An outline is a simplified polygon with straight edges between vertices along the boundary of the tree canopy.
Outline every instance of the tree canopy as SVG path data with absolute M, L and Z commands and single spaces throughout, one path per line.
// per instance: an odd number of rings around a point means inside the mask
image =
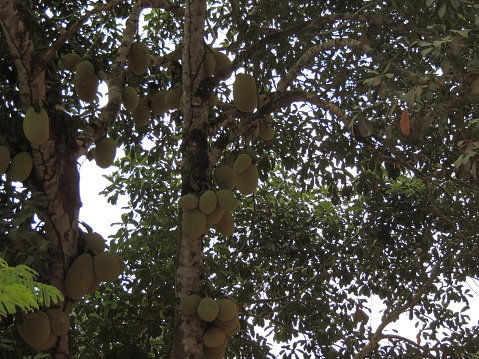
M 463 313 L 473 305 L 465 280 L 478 277 L 479 209 L 478 193 L 479 105 L 479 5 L 467 0 L 373 1 L 193 0 L 187 2 L 159 0 L 109 1 L 4 0 L 0 4 L 0 125 L 0 254 L 9 266 L 26 265 L 39 274 L 39 282 L 55 286 L 66 298 L 38 311 L 59 308 L 70 317 L 69 334 L 51 331 L 49 339 L 38 344 L 25 335 L 30 319 L 19 301 L 16 314 L 1 315 L 0 357 L 22 357 L 81 358 L 270 358 L 273 341 L 281 347 L 280 358 L 428 358 L 473 357 L 479 350 L 478 327 Z M 79 163 L 87 159 L 114 170 L 104 194 L 112 204 L 125 195 L 129 205 L 107 247 L 87 223 L 80 223 Z M 235 302 L 234 328 L 224 329 L 227 320 L 185 308 L 191 295 Z M 403 313 L 416 323 L 417 341 L 386 331 Z M 385 306 L 379 325 L 371 325 L 369 300 L 377 297 Z M 220 331 L 220 345 L 210 338 Z M 117 145 L 126 155 L 114 156 Z M 451 303 L 460 303 L 462 310 L 454 310 Z

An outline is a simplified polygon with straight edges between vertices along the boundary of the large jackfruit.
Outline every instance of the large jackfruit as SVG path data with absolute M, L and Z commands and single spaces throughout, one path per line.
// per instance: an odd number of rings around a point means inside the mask
M 207 322 L 211 322 L 215 320 L 217 316 L 219 311 L 219 307 L 217 303 L 213 298 L 207 297 L 201 300 L 198 305 L 197 312 L 198 316 L 204 321 Z
M 232 319 L 238 315 L 238 308 L 236 303 L 230 299 L 225 298 L 223 299 L 219 299 L 217 302 L 219 306 L 219 312 L 217 318 L 219 320 L 223 321 L 227 321 Z
M 20 152 L 12 158 L 10 166 L 10 176 L 13 181 L 20 181 L 20 182 L 25 180 L 29 177 L 32 170 L 33 164 L 33 160 L 31 154 L 27 152 L 23 151 L 24 152 Z
M 211 77 L 214 73 L 214 72 L 216 65 L 216 61 L 213 54 L 214 53 L 208 52 L 205 55 L 204 68 L 204 72 L 207 77 Z
M 184 298 L 180 305 L 180 310 L 183 315 L 189 315 L 196 314 L 199 303 L 202 299 L 202 297 L 197 294 L 192 294 Z
M 270 140 L 274 137 L 275 133 L 275 131 L 273 125 L 273 121 L 270 119 L 266 119 L 266 120 L 260 123 L 259 126 L 259 137 L 264 140 Z
M 143 98 L 139 98 L 139 101 L 137 106 L 132 112 L 132 117 L 134 124 L 138 127 L 142 127 L 148 125 L 150 116 L 151 114 L 151 109 L 148 103 L 148 99 L 145 97 L 141 97 Z
M 188 194 L 181 196 L 178 202 L 178 204 L 179 208 L 187 210 L 192 210 L 198 207 L 199 203 L 199 200 L 197 196 L 191 193 L 188 193 Z
M 116 281 L 119 277 L 122 271 L 120 267 L 120 264 L 114 253 L 110 252 L 103 252 L 94 256 L 93 260 L 94 262 L 94 271 L 95 277 L 102 281 L 112 283 Z
M 205 231 L 206 227 L 206 216 L 198 209 L 194 209 L 192 210 L 188 210 L 183 213 L 182 226 L 183 234 L 192 239 L 200 237 Z
M 85 253 L 82 254 L 74 260 L 67 273 L 65 281 L 65 289 L 67 296 L 72 299 L 76 300 L 80 299 L 88 293 L 88 290 L 94 278 L 94 272 L 93 259 L 90 254 Z
M 115 159 L 117 146 L 116 141 L 110 138 L 105 137 L 97 141 L 95 149 L 94 154 L 95 161 L 98 166 L 102 168 L 106 168 L 110 167 L 113 163 Z
M 216 74 L 231 64 L 231 61 L 227 55 L 219 51 L 213 51 L 213 56 L 215 60 L 215 65 L 214 74 Z
M 231 190 L 224 190 L 220 190 L 216 193 L 218 200 L 218 206 L 224 209 L 225 211 L 230 212 L 234 211 L 238 206 L 238 201 Z
M 220 189 L 222 189 L 233 190 L 235 186 L 234 173 L 234 169 L 229 166 L 225 164 L 221 163 L 216 166 L 214 173 L 214 177 L 217 184 Z
M 90 82 L 90 81 L 94 74 L 94 66 L 90 61 L 86 60 L 85 61 L 81 61 L 76 67 L 74 78 L 74 82 L 75 84 L 84 85 Z
M 180 109 L 181 105 L 181 97 L 183 93 L 183 85 L 178 83 L 172 88 L 168 90 L 168 92 L 165 97 L 165 103 L 167 108 L 170 109 Z
M 212 348 L 219 347 L 225 342 L 226 338 L 225 332 L 221 329 L 216 327 L 210 327 L 208 328 L 207 328 L 203 336 L 203 342 L 204 346 Z
M 84 233 L 85 243 L 86 241 L 86 246 L 90 249 L 97 252 L 98 253 L 104 252 L 106 248 L 106 243 L 104 239 L 100 234 L 95 232 L 90 232 L 92 233 Z
M 226 344 L 214 348 L 204 347 L 204 351 L 205 359 L 222 359 L 226 357 Z
M 254 77 L 250 75 L 242 73 L 236 74 L 236 78 L 233 84 L 233 96 L 234 104 L 240 111 L 245 112 L 252 112 L 257 106 L 257 94 L 256 83 Z
M 81 56 L 75 53 L 70 53 L 63 55 L 60 59 L 58 63 L 58 67 L 61 71 L 65 71 L 66 70 L 72 72 L 73 72 L 78 63 L 81 61 Z
M 234 223 L 234 219 L 231 213 L 227 212 L 223 214 L 223 215 L 219 222 L 214 225 L 213 227 L 220 233 L 225 236 L 230 236 L 234 234 L 235 228 Z
M 150 52 L 148 47 L 144 43 L 140 42 L 134 42 L 131 46 L 130 51 L 128 56 L 129 66 L 130 69 L 134 75 L 140 75 L 144 73 L 150 65 L 151 60 L 150 57 Z
M 69 331 L 70 325 L 69 319 L 67 315 L 61 310 L 56 308 L 50 308 L 46 313 L 48 317 L 50 322 L 50 326 L 52 333 L 58 336 L 61 336 L 65 334 Z
M 96 277 L 95 276 L 88 290 L 88 293 L 92 293 L 98 290 L 100 287 L 102 281 Z
M 90 103 L 94 101 L 96 97 L 97 91 L 98 93 L 99 79 L 98 77 L 94 72 L 87 83 L 80 83 L 74 78 L 74 85 L 75 91 L 79 99 L 85 102 Z
M 49 134 L 49 117 L 46 111 L 41 107 L 39 113 L 35 111 L 34 107 L 30 107 L 27 111 L 23 120 L 23 130 L 27 138 L 32 144 L 36 145 L 40 145 L 48 140 Z
M 239 319 L 237 315 L 236 315 L 231 319 L 226 321 L 222 321 L 218 319 L 218 318 L 214 320 L 213 324 L 217 327 L 221 328 L 225 333 L 230 332 L 232 332 L 237 326 L 238 323 L 239 325 Z
M 240 173 L 235 172 L 235 178 L 236 186 L 240 193 L 246 196 L 253 193 L 257 189 L 259 176 L 258 170 L 256 165 L 252 164 L 244 171 Z
M 244 153 L 238 156 L 235 161 L 233 166 L 234 172 L 239 173 L 244 172 L 252 163 L 252 159 L 248 154 Z
M 160 90 L 153 95 L 150 100 L 150 105 L 151 111 L 156 115 L 160 115 L 158 116 L 165 114 L 168 110 L 168 108 L 166 104 L 165 99 L 168 93 L 168 90 Z
M 217 205 L 216 207 L 210 214 L 206 215 L 206 222 L 207 226 L 211 226 L 217 224 L 221 219 L 225 212 L 225 210 L 219 206 Z
M 135 88 L 127 86 L 123 88 L 122 95 L 122 102 L 123 106 L 126 110 L 131 112 L 132 111 L 138 106 L 139 101 L 139 97 L 137 92 Z
M 51 331 L 50 326 L 50 322 L 48 317 L 46 313 L 42 311 L 35 312 L 26 314 L 21 323 L 17 324 L 17 329 L 20 335 L 25 342 L 30 346 L 35 348 L 44 344 L 48 340 Z
M 0 175 L 4 173 L 7 169 L 9 165 L 11 156 L 10 157 L 10 152 L 7 146 L 0 146 Z
M 217 205 L 217 198 L 216 193 L 212 190 L 207 190 L 200 196 L 199 201 L 199 210 L 206 215 L 211 214 L 209 213 L 213 212 Z
M 41 345 L 33 347 L 38 351 L 43 351 L 48 349 L 52 347 L 54 344 L 57 338 L 57 334 L 56 336 L 53 332 L 50 332 L 48 339 Z

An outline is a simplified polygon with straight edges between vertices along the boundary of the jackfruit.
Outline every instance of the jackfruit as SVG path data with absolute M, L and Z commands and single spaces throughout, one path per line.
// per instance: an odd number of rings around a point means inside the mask
M 75 53 L 69 53 L 64 55 L 60 58 L 60 59 L 58 63 L 58 68 L 62 71 L 69 70 L 67 71 L 73 72 L 78 63 L 81 61 L 81 56 Z
M 183 215 L 182 226 L 183 234 L 192 239 L 200 237 L 204 233 L 206 226 L 206 216 L 198 209 L 189 210 L 184 212 Z
M 275 131 L 273 126 L 273 122 L 271 119 L 267 119 L 259 124 L 259 137 L 264 140 L 270 140 L 274 137 Z
M 165 114 L 168 110 L 168 108 L 166 105 L 165 100 L 167 93 L 168 95 L 168 90 L 160 90 L 153 95 L 150 100 L 150 107 L 152 112 L 156 115 L 161 115 Z
M 226 344 L 214 348 L 204 347 L 204 351 L 205 359 L 221 359 L 225 358 L 226 354 Z
M 179 61 L 182 59 L 183 43 L 184 42 L 180 42 L 175 48 L 171 54 L 170 55 L 173 60 Z
M 22 338 L 28 345 L 32 347 L 36 347 L 40 346 L 45 343 L 48 339 L 50 335 L 50 322 L 48 317 L 46 313 L 42 311 L 36 311 L 38 312 L 29 313 L 25 315 L 22 322 L 17 325 L 17 329 L 19 333 Z
M 68 297 L 74 300 L 80 299 L 88 293 L 88 290 L 94 278 L 94 270 L 93 259 L 91 255 L 86 253 L 83 253 L 78 257 L 74 260 L 67 273 L 65 281 L 65 291 Z
M 41 107 L 39 114 L 35 111 L 34 107 L 30 107 L 27 111 L 23 120 L 23 130 L 27 138 L 32 144 L 36 145 L 40 145 L 48 140 L 49 134 L 49 117 L 46 111 Z
M 233 336 L 239 333 L 241 326 L 239 320 L 235 323 L 235 326 L 231 331 L 225 332 L 226 336 Z
M 85 233 L 84 236 L 86 244 L 87 247 L 98 253 L 104 252 L 104 251 L 106 247 L 106 243 L 103 237 L 99 234 L 95 232 L 90 232 L 92 233 Z
M 198 207 L 199 203 L 199 200 L 197 196 L 191 193 L 188 193 L 188 194 L 181 196 L 178 202 L 178 204 L 179 208 L 187 210 L 192 210 Z
M 239 155 L 235 161 L 233 166 L 234 172 L 239 173 L 241 173 L 245 171 L 252 163 L 252 159 L 248 154 L 244 153 Z
M 137 92 L 135 88 L 127 86 L 123 88 L 122 95 L 122 102 L 123 106 L 126 110 L 131 112 L 132 111 L 138 106 L 139 101 L 139 97 Z
M 226 339 L 226 337 L 225 333 L 222 329 L 215 327 L 210 327 L 208 328 L 207 328 L 203 336 L 203 342 L 204 346 L 212 348 L 218 347 L 222 345 Z
M 217 318 L 219 320 L 223 321 L 227 321 L 232 319 L 237 316 L 238 312 L 238 310 L 237 306 L 235 302 L 229 299 L 221 299 L 217 301 L 217 302 L 219 306 L 219 312 Z
M 95 149 L 94 154 L 95 161 L 98 166 L 102 168 L 107 168 L 111 166 L 115 160 L 117 147 L 116 143 L 117 142 L 110 138 L 105 137 L 97 141 Z
M 151 114 L 151 110 L 148 103 L 148 99 L 144 97 L 140 98 L 137 107 L 131 112 L 133 121 L 136 126 L 138 127 L 142 127 L 148 125 L 150 116 Z
M 10 175 L 12 180 L 20 182 L 26 180 L 29 176 L 32 170 L 33 164 L 33 160 L 31 154 L 23 151 L 24 152 L 20 152 L 12 158 L 10 166 Z
M 233 212 L 238 206 L 238 201 L 234 195 L 230 190 L 226 190 L 222 189 L 224 190 L 220 190 L 216 193 L 218 200 L 218 206 L 222 208 L 226 211 L 229 212 Z
M 53 332 L 50 332 L 48 339 L 41 345 L 33 347 L 38 351 L 43 351 L 48 349 L 52 347 L 55 342 L 57 338 L 57 334 L 56 336 Z
M 94 72 L 89 81 L 85 83 L 78 83 L 74 78 L 74 85 L 75 91 L 79 99 L 85 102 L 89 103 L 93 102 L 96 96 L 98 90 L 99 82 L 98 76 Z
M 213 298 L 207 297 L 201 300 L 198 305 L 197 312 L 198 316 L 204 321 L 207 322 L 211 322 L 215 320 L 217 316 L 219 311 L 219 307 L 217 303 Z
M 119 263 L 121 272 L 122 272 L 126 269 L 126 265 L 123 259 L 119 254 L 115 253 L 114 254 L 117 259 Z
M 227 67 L 231 64 L 231 61 L 227 55 L 219 51 L 213 51 L 213 56 L 215 60 L 215 65 L 214 74 L 216 74 L 222 70 L 223 69 Z
M 239 319 L 237 315 L 236 314 L 233 318 L 227 321 L 222 321 L 218 319 L 218 318 L 214 320 L 213 324 L 217 327 L 221 328 L 225 333 L 230 332 L 232 332 L 236 327 L 239 322 Z
M 181 302 L 180 306 L 180 310 L 183 315 L 187 315 L 196 314 L 199 303 L 202 299 L 202 297 L 197 294 L 193 294 L 188 296 Z
M 83 85 L 89 83 L 94 73 L 94 67 L 93 65 L 90 61 L 86 60 L 85 61 L 81 61 L 76 67 L 74 78 L 74 83 L 76 84 Z
M 216 65 L 216 62 L 213 53 L 209 52 L 208 51 L 205 55 L 204 68 L 204 72 L 207 77 L 211 77 L 214 73 Z
M 223 214 L 223 215 L 219 222 L 214 225 L 213 227 L 220 233 L 225 236 L 230 236 L 234 234 L 235 228 L 234 223 L 234 219 L 231 213 L 227 212 Z
M 119 277 L 122 272 L 118 260 L 115 255 L 111 252 L 103 252 L 98 254 L 93 257 L 94 269 L 95 277 L 102 281 L 112 283 L 116 281 Z
M 165 103 L 167 108 L 170 109 L 180 109 L 181 103 L 181 96 L 183 93 L 183 88 L 182 84 L 178 83 L 173 88 L 168 90 L 168 92 L 165 97 Z
M 214 92 L 213 91 L 208 99 L 208 105 L 214 105 L 212 106 L 219 104 L 219 99 L 216 93 Z
M 257 92 L 255 80 L 253 76 L 242 73 L 236 74 L 236 78 L 233 84 L 233 98 L 234 104 L 236 108 L 243 112 L 252 112 L 257 106 Z
M 101 282 L 101 280 L 96 277 L 95 276 L 88 290 L 88 293 L 92 293 L 96 291 L 100 288 Z
M 140 42 L 135 42 L 131 44 L 130 51 L 128 57 L 130 71 L 135 75 L 140 75 L 144 73 L 150 65 L 151 60 L 150 57 L 150 52 L 148 47 L 144 43 Z
M 221 219 L 225 211 L 224 209 L 218 206 L 216 206 L 216 207 L 210 214 L 206 215 L 206 224 L 207 226 L 211 226 L 217 224 Z
M 4 173 L 7 169 L 10 162 L 10 152 L 7 146 L 0 146 L 0 175 Z
M 220 189 L 222 189 L 233 190 L 235 186 L 234 175 L 234 169 L 229 166 L 225 164 L 221 163 L 216 166 L 214 173 L 214 177 L 217 184 Z
M 61 336 L 65 334 L 69 331 L 70 325 L 69 319 L 67 315 L 61 310 L 56 308 L 48 309 L 46 313 L 49 319 L 50 323 L 51 332 L 57 336 Z
M 199 206 L 198 204 L 199 209 L 203 214 L 207 215 L 214 211 L 217 205 L 217 197 L 215 191 L 211 190 L 208 190 L 202 194 L 199 199 Z
M 235 177 L 236 187 L 240 192 L 242 194 L 246 196 L 253 193 L 257 189 L 259 176 L 257 166 L 254 164 L 252 164 L 244 171 L 240 173 L 235 173 Z

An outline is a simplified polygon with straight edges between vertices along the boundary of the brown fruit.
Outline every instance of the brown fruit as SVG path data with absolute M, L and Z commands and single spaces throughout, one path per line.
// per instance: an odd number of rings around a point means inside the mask
M 216 62 L 213 53 L 209 52 L 208 51 L 205 55 L 204 68 L 205 75 L 208 77 L 211 77 L 214 73 L 215 68 L 216 66 Z
M 7 169 L 10 162 L 10 152 L 7 146 L 0 146 L 0 175 L 4 173 Z

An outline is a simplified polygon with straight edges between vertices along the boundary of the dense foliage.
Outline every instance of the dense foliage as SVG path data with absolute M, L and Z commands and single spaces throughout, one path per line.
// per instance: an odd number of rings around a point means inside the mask
M 55 163 L 53 173 L 62 173 L 94 147 L 95 142 L 107 134 L 125 149 L 126 156 L 118 159 L 105 194 L 112 203 L 126 195 L 130 206 L 110 244 L 110 250 L 120 253 L 128 264 L 120 282 L 105 285 L 71 306 L 71 358 L 178 358 L 178 305 L 186 291 L 236 299 L 240 308 L 241 332 L 229 338 L 227 358 L 270 358 L 273 341 L 282 347 L 280 358 L 447 358 L 479 352 L 479 330 L 462 311 L 451 310 L 450 303 L 460 303 L 466 311 L 472 294 L 463 281 L 478 277 L 479 233 L 478 169 L 479 131 L 479 64 L 478 43 L 479 5 L 467 0 L 375 1 L 193 1 L 187 6 L 182 1 L 141 0 L 128 4 L 117 0 L 106 3 L 9 0 L 0 5 L 0 43 L 8 43 L 12 28 L 5 15 L 15 7 L 33 49 L 30 72 L 19 69 L 18 53 L 12 50 L 0 52 L 0 145 L 6 145 L 13 155 L 24 149 L 34 154 L 34 170 L 24 187 L 13 186 L 10 176 L 2 175 L 0 249 L 10 265 L 27 264 L 40 273 L 44 282 L 59 286 L 51 277 L 55 262 L 70 263 L 83 249 L 78 240 L 66 242 L 72 253 L 59 250 L 57 229 L 57 216 L 48 163 Z M 260 188 L 252 195 L 236 194 L 241 203 L 234 213 L 235 233 L 227 238 L 213 229 L 200 239 L 203 253 L 194 288 L 180 289 L 181 214 L 176 203 L 181 195 L 216 188 L 210 170 L 227 155 L 247 149 L 253 156 L 260 171 Z M 143 98 L 183 83 L 185 90 L 184 108 L 150 117 L 147 126 L 134 126 L 131 113 L 120 106 L 119 88 L 132 85 Z M 58 71 L 58 59 L 72 51 L 91 61 L 107 90 L 90 103 L 78 100 L 71 73 Z M 37 99 L 24 88 L 43 93 L 42 104 L 50 113 L 50 139 L 47 146 L 31 146 L 20 127 L 25 111 Z M 233 104 L 232 84 L 237 73 L 253 74 L 258 88 L 258 108 L 252 113 L 240 112 Z M 195 85 L 194 56 L 217 49 L 228 55 L 232 64 Z M 125 64 L 132 41 L 142 41 L 149 46 L 152 63 L 144 75 L 132 75 Z M 417 342 L 389 332 L 386 328 L 405 312 L 416 324 Z M 265 117 L 273 121 L 276 136 L 267 142 L 251 134 Z M 79 196 L 62 191 L 62 204 L 71 203 L 70 228 L 78 228 Z M 379 326 L 371 326 L 369 298 L 379 298 L 385 307 Z M 203 24 L 187 8 L 206 3 L 206 20 Z M 15 232 L 34 230 L 19 254 Z M 29 75 L 40 67 L 45 90 Z M 5 337 L 20 340 L 12 325 L 5 325 Z M 35 350 L 11 345 L 12 352 L 33 355 Z M 198 30 L 204 31 L 204 45 L 191 42 Z M 205 105 L 212 91 L 218 95 L 219 104 Z M 174 58 L 173 51 L 186 42 L 183 57 Z M 65 182 L 78 187 L 78 176 L 71 175 Z M 58 350 L 52 349 L 53 359 L 63 358 Z M 203 109 L 203 116 L 193 116 L 195 109 Z

